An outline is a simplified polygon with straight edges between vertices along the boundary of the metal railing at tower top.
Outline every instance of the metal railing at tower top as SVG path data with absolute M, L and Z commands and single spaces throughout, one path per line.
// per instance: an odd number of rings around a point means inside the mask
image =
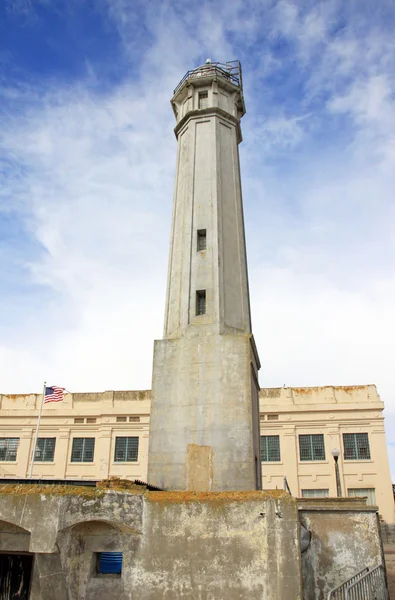
M 187 72 L 181 80 L 174 90 L 174 94 L 176 93 L 186 80 L 211 75 L 216 75 L 229 81 L 242 89 L 242 71 L 240 62 L 238 60 L 234 61 L 229 61 L 225 63 L 215 62 L 208 62 L 205 64 Z

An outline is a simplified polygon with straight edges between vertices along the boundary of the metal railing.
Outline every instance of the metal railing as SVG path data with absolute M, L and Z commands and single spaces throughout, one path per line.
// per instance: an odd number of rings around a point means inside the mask
M 193 78 L 216 75 L 226 79 L 238 87 L 242 88 L 242 76 L 241 65 L 239 61 L 230 61 L 225 63 L 214 62 L 210 62 L 186 73 L 177 86 L 174 91 L 174 95 L 176 93 L 186 80 Z
M 366 567 L 338 586 L 334 588 L 328 593 L 327 600 L 388 600 L 388 595 L 384 570 L 384 566 L 381 564 L 372 569 Z
M 388 596 L 385 577 L 384 567 L 381 564 L 368 572 L 346 588 L 345 593 L 345 600 L 387 600 Z
M 360 571 L 344 582 L 335 588 L 334 588 L 328 593 L 327 600 L 345 600 L 345 591 L 346 587 L 352 584 L 365 574 L 369 572 L 369 568 L 366 567 Z

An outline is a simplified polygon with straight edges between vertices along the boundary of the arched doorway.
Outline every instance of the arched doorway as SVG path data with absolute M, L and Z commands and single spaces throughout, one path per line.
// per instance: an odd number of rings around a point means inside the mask
M 29 551 L 30 532 L 14 524 L 4 521 L 0 521 L 0 600 L 29 600 L 33 563 L 33 555 Z

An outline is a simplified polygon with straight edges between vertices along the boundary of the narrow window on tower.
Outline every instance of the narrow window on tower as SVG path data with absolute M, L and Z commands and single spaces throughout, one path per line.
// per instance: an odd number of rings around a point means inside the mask
M 197 231 L 197 250 L 200 251 L 206 250 L 206 229 L 202 229 Z
M 202 315 L 206 313 L 206 290 L 198 290 L 196 293 L 196 315 Z
M 208 107 L 208 93 L 207 91 L 205 92 L 199 92 L 198 99 L 198 108 L 200 109 L 204 109 Z

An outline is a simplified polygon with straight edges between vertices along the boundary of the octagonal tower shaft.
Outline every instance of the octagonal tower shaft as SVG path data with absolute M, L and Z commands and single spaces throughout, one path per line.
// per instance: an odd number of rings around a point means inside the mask
M 167 489 L 210 491 L 255 489 L 261 487 L 259 439 L 259 411 L 257 374 L 260 364 L 251 332 L 250 309 L 238 146 L 241 140 L 240 119 L 245 112 L 240 71 L 235 75 L 225 67 L 211 63 L 188 73 L 176 90 L 171 102 L 177 121 L 175 132 L 178 142 L 178 150 L 165 316 L 164 339 L 155 343 L 153 375 L 148 476 L 149 483 Z
M 184 334 L 189 325 L 205 325 L 206 329 L 220 333 L 251 334 L 250 310 L 238 147 L 241 140 L 240 119 L 245 111 L 241 88 L 226 77 L 224 70 L 207 64 L 202 70 L 196 69 L 176 92 L 171 102 L 177 119 L 175 131 L 178 142 L 178 152 L 169 265 L 164 337 L 173 338 Z M 197 305 L 202 295 L 199 290 L 205 293 L 205 312 L 202 316 Z

